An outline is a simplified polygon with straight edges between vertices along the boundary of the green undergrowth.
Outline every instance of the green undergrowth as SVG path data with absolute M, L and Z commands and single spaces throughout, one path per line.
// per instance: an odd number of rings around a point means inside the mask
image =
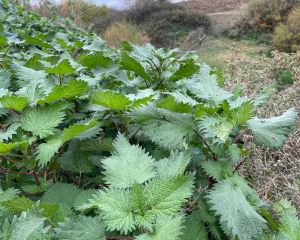
M 220 71 L 212 71 L 208 65 L 198 63 L 197 55 L 193 53 L 180 54 L 177 49 L 172 50 L 156 49 L 152 45 L 138 46 L 125 42 L 117 49 L 109 48 L 98 36 L 83 31 L 61 19 L 50 20 L 2 0 L 0 7 L 1 30 L 0 111 L 1 118 L 0 145 L 1 162 L 0 169 L 0 239 L 75 239 L 88 240 L 111 239 L 164 240 L 189 239 L 238 239 L 242 240 L 261 239 L 299 239 L 300 222 L 293 207 L 285 200 L 272 204 L 263 202 L 237 171 L 249 153 L 243 142 L 243 136 L 251 134 L 256 144 L 267 148 L 278 149 L 286 142 L 296 123 L 297 114 L 293 107 L 279 116 L 263 119 L 255 116 L 255 109 L 264 102 L 265 95 L 252 99 L 221 89 L 222 75 Z

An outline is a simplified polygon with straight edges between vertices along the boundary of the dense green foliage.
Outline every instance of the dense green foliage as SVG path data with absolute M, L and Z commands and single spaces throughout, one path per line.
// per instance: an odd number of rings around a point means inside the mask
M 292 74 L 294 73 L 289 70 L 283 70 L 279 71 L 276 77 L 277 83 L 280 85 L 292 85 L 295 79 L 294 75 Z
M 15 36 L 1 34 L 0 107 L 1 122 L 0 145 L 1 160 L 0 221 L 0 239 L 83 239 L 88 240 L 134 238 L 139 240 L 210 239 L 299 239 L 300 222 L 294 210 L 287 201 L 276 203 L 274 207 L 262 201 L 256 193 L 237 172 L 239 166 L 249 154 L 243 143 L 243 137 L 251 133 L 256 144 L 276 149 L 283 145 L 296 122 L 297 114 L 293 108 L 279 116 L 265 119 L 254 117 L 255 108 L 262 103 L 262 98 L 253 99 L 234 95 L 218 86 L 221 75 L 217 75 L 206 65 L 199 65 L 195 53 L 182 54 L 177 50 L 166 51 L 149 45 L 140 47 L 125 42 L 120 49 L 109 49 L 101 39 L 61 20 L 51 21 L 2 1 L 0 10 L 1 32 L 13 32 Z M 279 218 L 272 215 L 274 211 L 278 213 Z

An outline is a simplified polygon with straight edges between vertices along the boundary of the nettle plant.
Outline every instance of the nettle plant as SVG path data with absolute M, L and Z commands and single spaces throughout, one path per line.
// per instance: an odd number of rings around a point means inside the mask
M 286 199 L 272 205 L 262 202 L 256 193 L 238 173 L 240 165 L 249 158 L 250 150 L 245 146 L 250 136 L 256 144 L 273 149 L 280 148 L 287 139 L 296 122 L 297 115 L 294 109 L 289 109 L 280 116 L 265 119 L 255 117 L 255 108 L 263 103 L 264 95 L 254 99 L 235 95 L 221 88 L 222 76 L 205 65 L 198 64 L 195 53 L 180 54 L 178 50 L 155 49 L 151 44 L 141 47 L 126 43 L 119 49 L 109 49 L 101 39 L 59 19 L 49 20 L 2 1 L 0 11 L 1 25 L 0 112 L 1 116 L 0 149 L 0 178 L 2 189 L 0 193 L 0 239 L 73 239 L 89 240 L 110 239 L 164 240 L 231 239 L 249 240 L 256 239 L 299 239 L 300 223 L 296 211 Z

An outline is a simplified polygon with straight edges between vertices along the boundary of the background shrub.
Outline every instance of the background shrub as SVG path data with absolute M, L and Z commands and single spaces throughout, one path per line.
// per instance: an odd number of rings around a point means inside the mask
M 300 50 L 300 8 L 297 8 L 289 14 L 288 19 L 286 24 L 281 24 L 276 27 L 274 32 L 273 41 L 274 45 L 277 49 L 282 51 L 291 52 Z
M 104 15 L 95 19 L 93 23 L 94 29 L 98 34 L 103 33 L 104 33 L 106 29 L 112 25 L 113 23 L 120 22 L 125 19 L 125 16 L 123 12 L 118 11 L 111 9 L 109 9 Z
M 146 41 L 136 39 L 143 39 L 146 35 L 151 36 L 150 42 L 159 47 L 166 47 L 171 48 L 180 44 L 181 38 L 185 37 L 192 31 L 198 28 L 203 28 L 206 33 L 211 25 L 209 18 L 205 15 L 200 13 L 192 12 L 181 5 L 168 2 L 169 1 L 144 0 L 140 0 L 129 10 L 120 11 L 98 6 L 91 2 L 84 0 L 62 0 L 60 4 L 55 4 L 55 0 L 40 0 L 35 4 L 34 9 L 39 11 L 43 16 L 53 16 L 57 15 L 70 18 L 82 27 L 86 27 L 92 24 L 95 32 L 106 37 L 109 43 L 115 46 L 116 41 L 109 42 L 113 39 L 128 39 L 129 34 L 133 34 L 130 41 L 138 44 Z M 123 37 L 115 31 L 121 28 L 121 33 L 125 34 Z M 135 24 L 136 27 L 128 27 L 128 22 Z M 137 29 L 138 33 L 134 34 L 132 31 L 133 28 Z M 147 34 L 142 34 L 142 28 Z M 130 32 L 122 31 L 126 29 Z M 143 35 L 141 38 L 139 35 Z
M 276 28 L 273 37 L 273 42 L 275 47 L 279 50 L 284 51 L 288 51 L 288 53 L 291 49 L 292 35 L 289 31 L 289 29 L 287 25 L 283 24 L 279 24 Z
M 141 45 L 150 41 L 147 35 L 144 31 L 139 30 L 136 25 L 130 23 L 124 20 L 123 21 L 114 23 L 106 29 L 104 33 L 104 37 L 107 42 L 111 46 L 117 47 L 123 41 L 128 41 L 137 44 Z
M 145 29 L 151 37 L 151 43 L 158 46 L 168 47 L 169 45 L 174 46 L 178 40 L 182 37 L 186 36 L 189 32 L 197 28 L 204 28 L 205 33 L 209 29 L 210 25 L 210 21 L 206 16 L 195 13 L 189 13 L 182 9 L 175 9 L 173 10 L 165 10 L 156 12 L 151 15 L 151 20 L 144 23 Z
M 94 22 L 98 19 L 108 14 L 111 10 L 104 6 L 99 6 L 89 1 L 83 0 L 64 0 L 58 5 L 57 2 L 50 0 L 41 0 L 39 1 L 35 1 L 35 4 L 32 6 L 34 10 L 38 11 L 41 15 L 49 17 L 54 16 L 60 16 L 66 18 L 66 17 L 70 18 L 82 27 L 86 27 Z
M 276 26 L 280 23 L 284 23 L 287 19 L 288 16 L 292 9 L 296 7 L 300 2 L 300 0 L 252 0 L 249 4 L 246 15 L 235 25 L 233 29 L 232 34 L 238 36 L 246 33 L 251 31 L 256 32 L 272 32 Z
M 255 0 L 250 3 L 248 10 L 248 12 L 250 19 L 250 20 L 249 24 L 253 31 L 271 31 L 281 19 L 280 10 L 280 1 L 276 0 Z
M 148 1 L 142 0 L 137 3 L 132 9 L 127 12 L 127 19 L 143 27 L 149 36 L 151 36 L 151 43 L 157 46 L 164 47 L 171 47 L 175 45 L 178 40 L 182 37 L 186 36 L 190 31 L 200 27 L 207 31 L 209 30 L 211 23 L 209 18 L 205 15 L 199 13 L 191 12 L 179 5 L 173 4 L 166 1 L 161 2 L 153 1 Z
M 178 9 L 182 8 L 178 5 L 169 3 L 168 1 L 164 1 L 144 0 L 139 0 L 127 13 L 127 17 L 129 20 L 138 24 L 141 24 L 148 20 L 149 16 L 158 11 L 171 10 Z

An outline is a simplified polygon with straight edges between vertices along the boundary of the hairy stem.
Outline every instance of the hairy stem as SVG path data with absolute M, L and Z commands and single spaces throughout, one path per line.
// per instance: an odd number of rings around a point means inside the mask
M 233 172 L 234 173 L 238 170 L 239 170 L 241 166 L 245 163 L 246 159 L 245 157 L 243 160 L 238 163 L 238 166 L 237 164 Z
M 206 147 L 211 154 L 214 160 L 217 161 L 218 159 L 214 152 L 212 150 L 209 145 L 206 141 L 198 131 L 194 129 L 194 131 L 198 137 L 201 141 L 202 142 L 203 142 Z
M 23 172 L 15 171 L 7 169 L 0 167 L 0 173 L 10 173 L 22 175 L 32 175 L 32 172 Z
M 41 184 L 39 179 L 36 173 L 36 172 L 33 171 L 32 174 L 33 177 L 37 186 L 39 187 Z
M 10 45 L 6 51 L 5 52 L 3 56 L 3 58 L 5 58 L 9 52 L 13 45 Z

